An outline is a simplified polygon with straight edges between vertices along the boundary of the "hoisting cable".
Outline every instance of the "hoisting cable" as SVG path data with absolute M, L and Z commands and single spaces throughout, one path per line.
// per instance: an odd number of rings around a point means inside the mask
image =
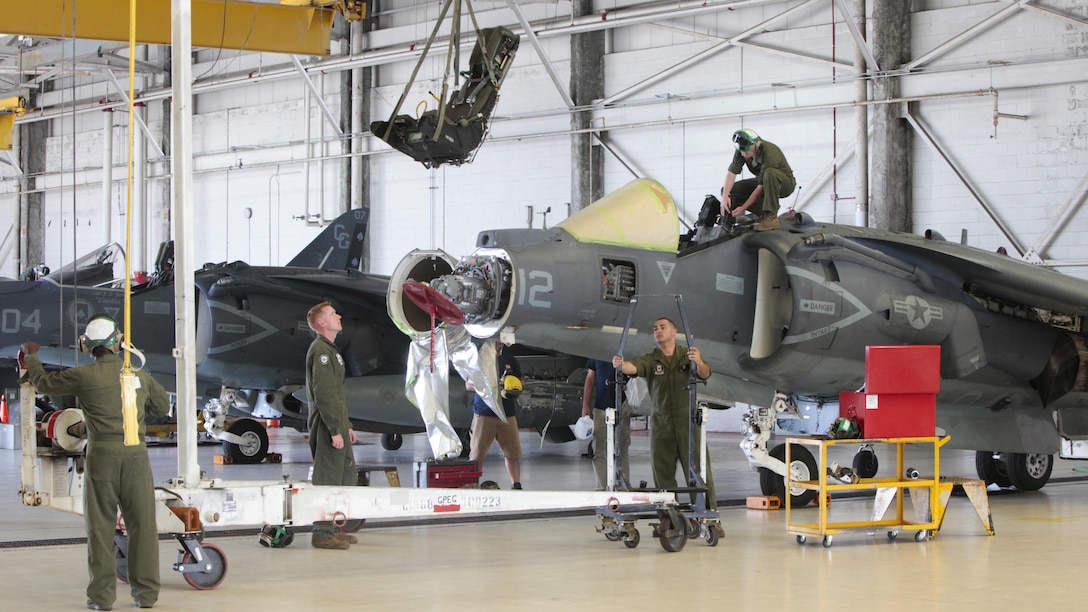
M 123 363 L 120 375 L 124 440 L 125 446 L 135 446 L 141 444 L 136 391 L 139 385 L 136 373 L 132 366 L 130 354 L 135 351 L 142 359 L 142 354 L 132 347 L 131 342 L 131 230 L 133 185 L 133 167 L 135 128 L 134 114 L 135 110 L 136 14 L 137 0 L 129 0 L 129 53 L 128 138 L 127 187 L 125 225 L 125 253 L 123 319 L 123 332 L 122 341 Z
M 445 121 L 450 70 L 452 62 L 455 73 L 459 67 L 459 48 L 461 13 L 461 0 L 456 0 L 451 21 L 451 29 L 447 54 L 446 64 L 438 106 L 438 115 L 436 128 L 432 137 L 432 142 L 437 142 L 442 130 Z
M 442 23 L 451 3 L 458 0 L 446 0 L 441 9 L 433 30 L 427 40 L 423 50 L 403 91 L 389 118 L 388 126 L 381 140 L 387 140 L 391 133 L 395 117 L 400 110 L 406 98 L 422 64 L 426 57 Z
M 452 61 L 454 75 L 458 74 L 460 53 L 461 2 L 466 4 L 477 38 L 476 45 L 480 46 L 482 52 L 486 53 L 485 41 L 475 15 L 471 2 L 467 0 L 446 0 L 441 9 L 433 29 L 397 103 L 390 114 L 385 131 L 381 139 L 387 142 L 394 125 L 394 121 L 402 106 L 434 41 L 451 4 L 455 4 L 451 22 L 451 29 L 449 39 L 446 66 L 443 78 L 441 93 L 438 103 L 438 120 L 431 140 L 437 142 L 445 122 L 448 99 L 449 81 Z M 498 81 L 490 62 L 485 62 L 488 74 L 493 82 Z

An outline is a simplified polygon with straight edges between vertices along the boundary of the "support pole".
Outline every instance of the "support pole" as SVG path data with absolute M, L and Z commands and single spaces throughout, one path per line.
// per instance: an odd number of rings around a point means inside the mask
M 188 487 L 194 487 L 199 483 L 200 475 L 197 457 L 195 347 L 195 333 L 196 327 L 194 297 L 195 269 L 193 254 L 192 179 L 192 137 L 191 0 L 172 0 L 172 71 L 173 93 L 171 112 L 173 129 L 171 138 L 172 180 L 172 195 L 175 248 L 175 282 L 176 346 L 175 350 L 177 390 L 178 452 L 179 479 Z

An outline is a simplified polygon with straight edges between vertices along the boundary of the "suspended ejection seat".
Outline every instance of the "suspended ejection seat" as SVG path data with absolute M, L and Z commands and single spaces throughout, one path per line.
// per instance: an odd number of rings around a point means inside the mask
M 376 121 L 370 125 L 371 132 L 396 149 L 410 156 L 430 169 L 444 163 L 459 165 L 470 159 L 486 134 L 489 120 L 498 98 L 500 87 L 507 73 L 521 39 L 505 27 L 481 29 L 470 59 L 470 70 L 461 73 L 466 80 L 463 85 L 451 98 L 445 107 L 425 112 L 418 119 L 402 114 L 396 115 L 391 121 Z

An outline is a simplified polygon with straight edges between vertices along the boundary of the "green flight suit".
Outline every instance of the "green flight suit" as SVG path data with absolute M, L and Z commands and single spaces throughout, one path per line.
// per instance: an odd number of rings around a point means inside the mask
M 348 431 L 352 428 L 348 415 L 345 392 L 345 367 L 342 355 L 334 344 L 322 336 L 318 336 L 310 345 L 306 359 L 306 383 L 309 400 L 308 426 L 309 430 L 309 444 L 314 462 L 312 481 L 313 485 L 342 486 L 354 486 L 357 482 L 357 471 Z M 333 535 L 335 529 L 331 521 L 315 521 L 313 537 L 317 539 Z M 337 449 L 332 446 L 331 437 L 340 434 L 344 442 L 343 448 Z
M 128 577 L 132 596 L 137 604 L 152 605 L 157 601 L 160 588 L 159 550 L 154 493 L 154 482 L 147 449 L 143 442 L 146 431 L 145 417 L 148 413 L 161 417 L 168 415 L 170 404 L 165 389 L 145 371 L 136 372 L 139 383 L 136 400 L 140 430 L 140 445 L 124 446 L 120 373 L 124 362 L 118 355 L 109 353 L 97 357 L 94 363 L 46 374 L 37 355 L 28 355 L 26 361 L 30 381 L 40 393 L 74 395 L 79 398 L 87 429 L 84 516 L 88 539 L 88 562 L 90 578 L 86 592 L 89 601 L 104 607 L 113 605 L 116 597 L 116 563 L 113 538 L 117 523 L 117 511 L 119 507 L 128 533 Z
M 689 469 L 690 397 L 687 386 L 691 364 L 686 347 L 678 344 L 672 356 L 666 356 L 658 349 L 630 361 L 636 368 L 636 376 L 646 378 L 649 395 L 653 404 L 650 437 L 652 466 L 655 486 L 664 489 L 677 489 L 676 465 L 679 460 L 684 476 L 685 487 Z M 716 508 L 716 498 L 709 464 L 707 470 L 708 504 L 709 508 Z M 701 457 L 696 456 L 696 470 L 701 466 Z
M 739 151 L 735 153 L 728 171 L 739 176 L 745 165 L 756 178 L 739 180 L 734 183 L 729 195 L 734 207 L 743 205 L 758 185 L 763 185 L 764 189 L 762 202 L 754 203 L 748 210 L 755 215 L 770 214 L 777 216 L 780 198 L 789 196 L 796 187 L 796 180 L 785 156 L 779 147 L 765 140 L 760 140 L 756 152 L 751 158 L 745 158 Z

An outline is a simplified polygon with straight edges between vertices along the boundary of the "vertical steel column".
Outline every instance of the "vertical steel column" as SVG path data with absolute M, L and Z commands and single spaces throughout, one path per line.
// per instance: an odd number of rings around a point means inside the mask
M 172 199 L 175 245 L 176 346 L 173 353 L 177 362 L 177 389 L 178 455 L 179 479 L 185 487 L 195 487 L 199 482 L 200 474 L 197 459 L 195 345 L 196 324 L 194 298 L 195 269 L 193 253 L 193 233 L 192 190 L 193 178 L 192 155 L 192 98 L 191 37 L 192 25 L 191 0 L 172 0 L 172 73 L 173 95 L 171 111 L 173 127 L 171 141 L 172 179 Z

